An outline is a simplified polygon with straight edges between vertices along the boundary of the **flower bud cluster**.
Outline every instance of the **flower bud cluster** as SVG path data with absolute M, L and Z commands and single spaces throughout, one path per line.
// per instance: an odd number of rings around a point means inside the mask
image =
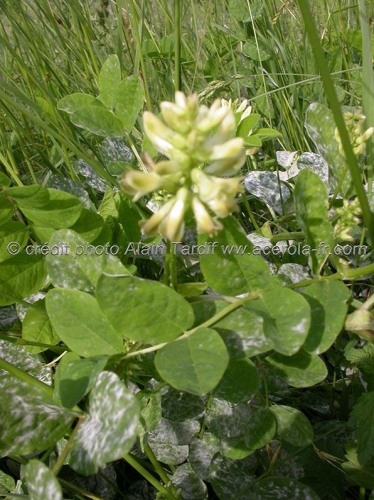
M 334 228 L 334 237 L 341 240 L 353 242 L 355 240 L 351 235 L 352 230 L 354 225 L 358 225 L 360 222 L 359 216 L 362 214 L 358 198 L 352 201 L 344 200 L 342 208 L 336 208 L 336 213 L 339 217 L 338 221 Z
M 157 150 L 164 155 L 167 159 L 153 165 L 149 173 L 132 170 L 126 172 L 120 182 L 121 189 L 135 200 L 146 194 L 156 190 L 164 190 L 171 197 L 149 220 L 142 223 L 142 229 L 145 235 L 150 236 L 160 234 L 172 241 L 181 241 L 184 230 L 184 215 L 188 208 L 192 208 L 196 220 L 198 234 L 206 233 L 213 237 L 223 226 L 218 220 L 227 216 L 238 208 L 235 196 L 243 190 L 240 177 L 226 178 L 237 173 L 245 161 L 245 151 L 243 147 L 243 138 L 235 138 L 236 124 L 234 114 L 230 106 L 222 106 L 220 100 L 216 100 L 210 108 L 199 104 L 197 94 L 186 96 L 181 92 L 176 92 L 175 102 L 161 102 L 161 119 L 150 112 L 145 112 L 143 116 L 144 131 Z
M 354 152 L 356 156 L 363 154 L 366 148 L 366 142 L 372 135 L 374 131 L 374 127 L 370 127 L 364 131 L 363 128 L 364 128 L 365 116 L 358 111 L 354 113 L 350 112 L 343 113 L 344 118 L 345 122 Z M 343 157 L 345 155 L 341 140 L 340 135 L 337 128 L 335 127 L 334 136 L 339 146 L 339 152 Z

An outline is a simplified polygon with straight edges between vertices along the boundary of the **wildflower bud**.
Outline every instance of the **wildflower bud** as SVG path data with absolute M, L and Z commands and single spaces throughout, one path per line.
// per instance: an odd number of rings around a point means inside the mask
M 166 156 L 170 158 L 176 149 L 184 149 L 186 145 L 186 139 L 180 134 L 174 131 L 166 125 L 153 114 L 146 111 L 143 115 L 143 121 L 145 132 L 157 150 Z
M 211 217 L 204 205 L 198 198 L 199 197 L 194 196 L 192 202 L 192 207 L 195 217 L 197 225 L 197 230 L 198 234 L 207 234 L 211 237 L 217 234 L 223 227 L 221 223 Z
M 174 199 L 174 203 L 169 213 L 159 225 L 159 232 L 171 241 L 176 242 L 181 241 L 183 237 L 184 229 L 184 215 L 186 210 L 188 206 L 187 204 L 190 194 L 187 188 L 181 188 Z
M 153 172 L 146 173 L 133 170 L 129 170 L 131 171 L 127 171 L 119 182 L 119 184 L 123 192 L 130 195 L 134 195 L 134 201 L 135 201 L 145 194 L 149 192 L 153 191 L 159 188 L 163 182 L 163 179 L 157 173 Z

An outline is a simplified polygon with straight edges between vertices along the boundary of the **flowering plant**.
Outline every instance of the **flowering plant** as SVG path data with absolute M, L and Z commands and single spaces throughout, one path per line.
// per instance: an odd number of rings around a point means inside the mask
M 143 233 L 148 236 L 162 235 L 172 241 L 181 241 L 184 230 L 184 215 L 187 209 L 191 207 L 196 219 L 198 233 L 213 236 L 223 228 L 218 219 L 223 218 L 238 209 L 236 195 L 243 191 L 240 177 L 226 178 L 237 173 L 245 161 L 244 139 L 235 136 L 236 123 L 233 111 L 230 107 L 222 105 L 220 100 L 216 100 L 210 108 L 199 104 L 197 94 L 186 96 L 181 92 L 176 92 L 175 102 L 161 102 L 161 120 L 150 112 L 144 112 L 143 119 L 145 132 L 158 151 L 168 158 L 153 165 L 149 173 L 131 170 L 126 172 L 120 182 L 120 186 L 125 193 L 133 195 L 135 200 L 152 191 L 162 189 L 168 193 L 169 199 L 149 220 L 141 222 Z

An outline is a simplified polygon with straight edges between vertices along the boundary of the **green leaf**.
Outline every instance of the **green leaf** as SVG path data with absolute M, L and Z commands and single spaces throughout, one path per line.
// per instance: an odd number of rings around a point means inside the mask
M 65 289 L 54 289 L 49 291 L 46 297 L 46 303 L 47 311 L 54 329 L 59 337 L 71 350 L 84 357 L 104 355 L 111 355 L 121 353 L 123 349 L 123 343 L 120 334 L 113 329 L 100 309 L 94 297 L 81 291 Z
M 22 338 L 27 341 L 53 345 L 58 344 L 59 338 L 53 331 L 45 306 L 45 300 L 39 300 L 28 309 L 22 324 Z M 46 350 L 48 347 L 28 346 L 26 348 L 28 352 L 35 354 Z
M 77 415 L 71 411 L 54 406 L 52 399 L 48 398 L 42 390 L 27 383 L 11 377 L 8 383 L 3 385 L 0 406 L 0 453 L 2 457 L 11 454 L 28 454 L 36 451 L 45 450 L 54 445 L 70 428 Z
M 62 406 L 69 408 L 73 408 L 92 388 L 100 372 L 104 370 L 108 359 L 106 356 L 94 357 L 87 359 L 81 359 L 74 353 L 67 353 L 62 359 L 57 368 L 55 379 L 54 394 L 54 399 L 59 402 Z
M 328 218 L 328 196 L 325 185 L 318 175 L 313 172 L 309 169 L 303 169 L 296 178 L 294 197 L 296 215 L 301 228 L 305 235 L 306 241 L 312 250 L 310 256 L 312 270 L 314 274 L 318 274 L 320 267 L 326 258 L 326 252 L 319 251 L 322 245 L 328 245 L 327 250 L 332 252 L 333 246 L 332 228 Z
M 206 500 L 207 496 L 207 487 L 203 481 L 197 476 L 189 463 L 185 463 L 187 464 L 183 464 L 176 469 L 171 478 L 171 482 L 177 489 L 181 491 L 182 498 L 185 500 Z
M 271 278 L 268 267 L 264 259 L 260 256 L 248 255 L 252 249 L 252 245 L 244 234 L 236 221 L 232 217 L 228 217 L 222 220 L 224 227 L 214 238 L 208 238 L 204 235 L 199 235 L 199 244 L 203 245 L 206 244 L 208 251 L 200 256 L 201 269 L 208 285 L 214 289 L 219 293 L 226 295 L 234 295 L 261 290 L 267 287 L 271 284 Z
M 44 285 L 46 278 L 45 262 L 41 255 L 27 255 L 23 253 L 0 263 L 0 306 L 5 305 L 9 305 L 22 300 L 27 297 L 40 290 Z
M 7 199 L 3 196 L 0 196 L 0 224 L 3 224 L 10 220 L 13 216 L 14 210 L 14 205 Z
M 329 349 L 336 339 L 343 327 L 348 308 L 347 301 L 351 295 L 349 289 L 340 281 L 317 281 L 305 289 L 302 294 L 309 303 L 311 310 L 311 324 L 308 336 L 303 347 L 304 350 L 312 354 L 321 354 Z
M 244 146 L 247 148 L 257 148 L 262 146 L 262 142 L 261 139 L 254 134 L 247 137 L 244 141 Z
M 158 371 L 162 378 L 176 389 L 198 395 L 205 395 L 216 387 L 223 375 L 228 365 L 229 359 L 225 345 L 218 333 L 214 330 L 206 328 L 201 328 L 186 338 L 178 339 L 168 344 L 158 351 L 155 358 L 155 364 Z
M 248 401 L 255 395 L 259 387 L 260 380 L 258 372 L 253 362 L 245 358 L 231 359 L 229 364 L 220 382 L 214 391 L 215 396 L 234 403 L 238 403 Z
M 207 411 L 205 417 L 206 424 L 212 434 L 221 440 L 224 439 L 239 438 L 244 437 L 246 430 L 248 421 L 251 415 L 251 410 L 247 404 L 236 404 L 217 398 L 213 398 L 210 402 L 210 406 Z
M 255 135 L 261 139 L 263 141 L 265 141 L 282 137 L 282 134 L 276 130 L 271 128 L 260 128 L 256 131 Z
M 274 405 L 269 408 L 277 420 L 277 432 L 281 440 L 291 444 L 294 446 L 306 446 L 313 442 L 314 435 L 312 426 L 306 416 L 300 411 L 291 407 L 280 405 Z
M 300 500 L 320 500 L 320 497 L 309 487 L 291 478 L 283 477 L 268 477 L 256 483 L 253 487 L 249 488 L 247 492 L 248 496 L 247 498 L 251 500 L 272 500 L 276 497 L 277 500 L 289 500 L 290 498 Z
M 57 108 L 70 114 L 74 113 L 76 111 L 81 108 L 89 106 L 95 103 L 96 99 L 94 96 L 88 94 L 82 93 L 73 93 L 61 99 L 57 104 Z
M 18 207 L 22 209 L 27 208 L 42 208 L 49 200 L 50 195 L 48 189 L 40 185 L 31 185 L 29 186 L 22 186 L 9 188 L 4 191 L 5 195 L 10 197 L 16 201 Z
M 256 126 L 260 119 L 260 115 L 258 114 L 252 114 L 243 119 L 239 124 L 236 133 L 236 135 L 243 138 L 243 139 L 247 139 L 248 136 L 254 127 Z
M 191 306 L 173 290 L 159 282 L 132 277 L 114 277 L 102 275 L 98 282 L 96 295 L 100 307 L 116 330 L 125 338 L 148 343 L 156 343 L 167 342 L 174 339 L 190 327 L 193 322 L 193 312 Z M 122 309 L 123 313 L 119 314 Z
M 102 67 L 99 76 L 99 89 L 100 93 L 99 98 L 104 105 L 111 110 L 113 109 L 115 101 L 115 93 L 116 89 L 120 82 L 121 78 L 121 74 L 120 63 L 117 55 L 113 54 L 107 58 Z
M 231 357 L 242 357 L 244 353 L 248 357 L 252 357 L 267 351 L 270 351 L 273 347 L 273 343 L 264 335 L 264 328 L 265 322 L 263 317 L 256 312 L 244 307 L 240 307 L 233 311 L 215 324 L 215 327 L 225 342 Z M 228 306 L 227 302 L 216 302 L 216 313 Z M 251 328 L 247 328 L 250 323 Z
M 305 123 L 305 127 L 309 136 L 313 142 L 316 148 L 316 152 L 324 158 L 330 167 L 329 173 L 336 182 L 341 176 L 346 161 L 339 151 L 339 147 L 334 135 L 336 126 L 332 111 L 326 105 L 316 102 L 310 104 L 306 112 Z M 343 188 L 343 192 L 347 190 L 351 184 L 351 176 L 347 170 Z
M 263 2 L 259 1 L 254 1 L 250 3 L 250 12 L 249 9 L 249 4 L 247 4 L 246 0 L 230 0 L 229 2 L 228 11 L 233 18 L 237 21 L 242 22 L 251 22 L 252 18 L 254 20 L 260 16 L 263 9 Z
M 68 227 L 74 224 L 78 219 L 82 210 L 82 204 L 76 197 L 65 192 L 53 189 L 48 189 L 49 200 L 41 206 L 32 206 L 31 202 L 28 207 L 21 206 L 22 211 L 26 217 L 28 219 L 34 224 L 41 227 L 58 229 Z
M 138 76 L 134 75 L 128 77 L 120 82 L 115 92 L 115 105 L 114 112 L 121 122 L 126 132 L 130 133 L 135 123 L 139 113 L 143 107 L 144 99 L 144 91 L 143 86 Z
M 2 471 L 0 471 L 0 494 L 9 493 L 14 491 L 15 485 L 15 480 L 10 476 L 6 474 Z
M 136 397 L 140 404 L 140 419 L 138 431 L 138 434 L 141 438 L 147 431 L 154 431 L 158 426 L 161 420 L 161 397 L 160 392 L 152 392 L 143 390 L 136 393 Z
M 157 428 L 152 432 L 148 434 L 148 443 L 155 455 L 158 461 L 173 465 L 179 465 L 187 460 L 189 451 L 189 445 L 192 441 L 193 437 L 197 435 L 200 429 L 200 425 L 197 420 L 193 420 L 182 422 L 175 422 L 162 418 Z
M 261 299 L 249 302 L 245 304 L 245 308 L 247 308 L 263 317 L 264 321 L 264 334 L 273 344 L 275 350 L 285 355 L 293 355 L 301 348 L 307 337 L 310 325 L 310 307 L 306 300 L 298 293 L 286 288 L 275 288 L 268 291 L 263 291 Z
M 269 60 L 272 56 L 269 51 L 269 47 L 262 41 L 258 39 L 250 39 L 246 41 L 243 47 L 243 54 L 251 59 L 255 61 L 264 61 Z
M 224 457 L 220 454 L 216 454 L 211 463 L 210 470 L 210 476 L 209 480 L 216 494 L 220 500 L 226 500 L 233 497 L 233 493 L 235 494 L 235 498 L 239 500 L 248 500 L 248 496 L 246 493 L 240 494 L 240 490 L 248 488 L 253 481 L 255 480 L 254 471 L 257 465 L 256 459 L 252 456 L 250 456 L 241 460 L 234 460 Z
M 195 472 L 201 479 L 206 480 L 209 478 L 209 469 L 212 458 L 219 450 L 219 440 L 214 436 L 208 432 L 204 432 L 204 434 L 201 438 L 197 437 L 192 440 L 189 449 L 189 462 Z
M 51 470 L 41 461 L 33 459 L 25 467 L 25 478 L 30 500 L 52 500 L 59 500 L 63 498 L 60 484 Z
M 244 180 L 244 184 L 247 191 L 264 201 L 268 205 L 277 213 L 281 215 L 283 214 L 283 206 L 291 195 L 290 189 L 285 184 L 280 181 L 280 178 L 276 172 L 260 171 L 250 171 L 246 176 Z
M 162 396 L 161 404 L 162 410 L 162 417 L 174 421 L 182 421 L 195 419 L 199 419 L 204 415 L 206 407 L 203 398 L 183 392 L 177 391 L 170 387 L 168 389 Z
M 245 431 L 245 441 L 248 447 L 254 450 L 261 448 L 267 444 L 273 439 L 277 429 L 276 421 L 272 412 L 267 407 L 263 406 L 251 412 Z
M 26 245 L 28 241 L 29 235 L 29 230 L 27 226 L 19 222 L 7 222 L 0 227 L 0 262 L 6 260 L 19 253 Z
M 76 222 L 69 228 L 79 234 L 85 240 L 90 243 L 94 241 L 98 237 L 102 231 L 104 227 L 104 220 L 100 215 L 93 211 L 83 207 L 79 217 Z
M 5 187 L 7 187 L 11 185 L 11 178 L 6 175 L 5 173 L 1 172 L 0 173 L 0 186 Z
M 243 436 L 233 438 L 223 438 L 220 442 L 220 453 L 224 456 L 235 460 L 239 460 L 245 458 L 254 453 L 253 449 L 248 447 Z
M 89 106 L 78 109 L 71 116 L 71 120 L 75 125 L 101 137 L 123 137 L 124 131 L 121 121 L 111 112 L 104 108 L 97 106 Z
M 272 366 L 273 370 L 278 376 L 286 381 L 290 386 L 300 388 L 312 386 L 321 382 L 327 377 L 327 368 L 321 359 L 317 356 L 309 354 L 302 350 L 301 349 L 298 353 L 292 356 L 285 356 L 275 353 L 265 359 Z
M 70 466 L 79 473 L 85 476 L 95 474 L 101 466 L 109 462 L 119 459 L 130 451 L 136 439 L 136 433 L 139 417 L 139 406 L 137 400 L 124 385 L 115 373 L 103 371 L 98 377 L 89 397 L 89 414 L 85 421 L 81 424 L 73 440 L 71 452 Z
M 373 465 L 369 464 L 364 465 L 360 464 L 357 455 L 354 444 L 346 444 L 346 457 L 347 461 L 342 463 L 341 466 L 343 470 L 347 475 L 348 480 L 353 483 L 370 490 L 374 490 L 374 469 Z
M 9 363 L 22 370 L 37 379 L 47 384 L 51 384 L 51 367 L 43 366 L 38 359 L 27 352 L 24 346 L 14 344 L 4 340 L 0 340 L 0 357 Z M 0 370 L 0 388 L 9 383 L 9 379 L 14 379 L 14 377 L 4 370 Z
M 55 232 L 49 242 L 49 247 L 52 251 L 46 257 L 46 261 L 48 274 L 52 283 L 56 287 L 77 289 L 87 292 L 93 292 L 97 282 L 105 264 L 105 247 L 91 245 L 78 234 L 69 229 L 63 229 Z M 51 253 L 54 248 L 60 251 Z
M 357 453 L 360 464 L 366 465 L 373 459 L 374 455 L 374 392 L 369 392 L 361 396 L 357 404 L 353 408 L 349 420 L 349 425 L 358 425 L 355 433 L 358 443 Z

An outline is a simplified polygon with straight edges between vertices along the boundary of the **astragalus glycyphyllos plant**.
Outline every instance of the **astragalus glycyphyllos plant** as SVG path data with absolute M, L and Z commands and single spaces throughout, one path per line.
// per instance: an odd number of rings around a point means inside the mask
M 210 108 L 199 104 L 197 94 L 186 96 L 181 92 L 175 92 L 175 102 L 161 102 L 161 119 L 150 112 L 143 113 L 143 120 L 145 132 L 157 150 L 169 159 L 151 165 L 151 171 L 147 173 L 136 171 L 127 171 L 119 183 L 125 193 L 134 195 L 134 201 L 149 192 L 162 189 L 168 198 L 165 204 L 147 221 L 142 223 L 142 229 L 145 235 L 150 236 L 160 234 L 172 241 L 181 241 L 184 231 L 184 216 L 188 208 L 192 208 L 196 221 L 198 234 L 206 234 L 213 236 L 224 227 L 217 218 L 224 218 L 234 211 L 239 209 L 235 198 L 238 193 L 243 192 L 241 177 L 226 178 L 238 173 L 245 160 L 244 139 L 235 136 L 236 126 L 234 114 L 230 106 L 222 106 L 220 100 L 216 100 Z

